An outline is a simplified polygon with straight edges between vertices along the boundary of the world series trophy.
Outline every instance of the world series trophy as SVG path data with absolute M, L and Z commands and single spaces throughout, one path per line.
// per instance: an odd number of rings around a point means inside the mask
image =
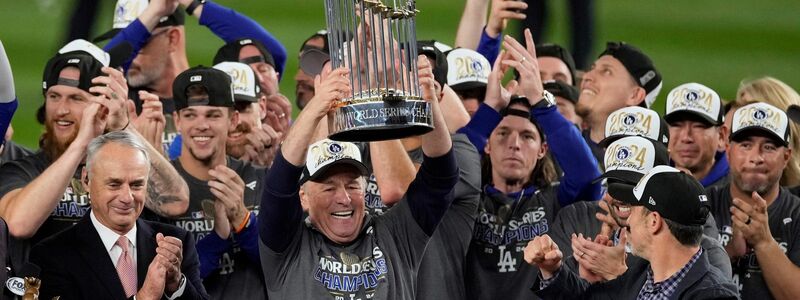
M 346 67 L 350 70 L 349 76 L 352 92 L 334 104 L 334 109 L 328 120 L 330 139 L 346 141 L 371 141 L 393 139 L 423 134 L 433 129 L 431 108 L 422 97 L 417 68 L 417 52 L 415 17 L 417 13 L 414 0 L 325 0 L 325 6 L 332 68 Z

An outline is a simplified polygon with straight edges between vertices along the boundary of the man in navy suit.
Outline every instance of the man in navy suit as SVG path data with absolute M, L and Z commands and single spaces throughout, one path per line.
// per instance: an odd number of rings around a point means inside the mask
M 63 299 L 161 299 L 204 299 L 208 298 L 199 276 L 199 262 L 192 235 L 174 226 L 139 220 L 147 190 L 147 181 L 150 170 L 146 149 L 141 139 L 134 134 L 126 131 L 116 131 L 94 138 L 88 147 L 86 165 L 82 173 L 82 182 L 91 199 L 91 212 L 74 226 L 42 241 L 31 251 L 31 261 L 42 268 L 41 298 L 46 300 L 58 295 Z

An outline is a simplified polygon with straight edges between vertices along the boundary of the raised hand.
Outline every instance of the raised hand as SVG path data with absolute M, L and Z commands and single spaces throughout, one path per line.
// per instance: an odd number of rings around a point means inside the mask
M 162 255 L 157 253 L 153 260 L 148 267 L 147 273 L 143 284 L 136 294 L 136 299 L 151 300 L 155 300 L 159 299 L 163 296 L 166 283 L 166 276 L 169 263 L 168 259 Z
M 537 266 L 540 270 L 544 279 L 548 279 L 552 277 L 557 270 L 561 268 L 563 254 L 559 249 L 556 243 L 546 234 L 536 237 L 530 241 L 524 250 L 524 259 L 529 264 Z
M 535 45 L 529 29 L 525 30 L 526 45 L 524 46 L 510 36 L 505 36 L 503 45 L 508 54 L 506 58 L 501 62 L 505 65 L 515 68 L 519 74 L 519 83 L 520 87 L 519 91 L 521 95 L 529 99 L 531 107 L 542 99 L 543 91 L 543 85 L 536 56 Z
M 165 291 L 171 294 L 179 288 L 181 276 L 181 264 L 183 259 L 182 254 L 182 241 L 176 237 L 166 236 L 160 233 L 157 233 L 156 238 L 157 246 L 156 251 L 157 255 L 163 256 L 167 261 L 165 277 Z
M 606 281 L 611 280 L 621 275 L 627 270 L 625 246 L 627 242 L 627 235 L 624 229 L 620 236 L 620 241 L 618 245 L 614 246 L 612 241 L 605 235 L 599 234 L 594 241 L 590 238 L 586 238 L 582 234 L 578 235 L 572 234 L 572 242 L 573 256 L 579 264 L 579 273 L 581 277 L 592 283 L 603 280 Z
M 163 106 L 157 95 L 144 91 L 139 91 L 139 95 L 142 102 L 142 113 L 138 116 L 131 115 L 133 120 L 133 124 L 137 131 L 156 149 L 162 149 L 162 137 L 166 124 L 166 120 L 163 111 Z
M 122 72 L 116 69 L 108 67 L 104 67 L 100 70 L 107 75 L 103 76 L 99 76 L 92 79 L 92 83 L 99 86 L 91 86 L 88 92 L 101 95 L 105 97 L 107 101 L 97 102 L 104 106 L 108 113 L 107 129 L 110 131 L 115 131 L 125 129 L 130 121 L 128 117 L 128 93 L 127 82 Z
M 418 60 L 418 78 L 420 85 L 422 88 L 422 94 L 423 98 L 429 102 L 439 102 L 438 95 L 436 91 L 435 81 L 432 67 L 428 58 L 424 55 L 419 55 Z
M 528 4 L 522 1 L 508 0 L 492 0 L 490 15 L 485 30 L 487 35 L 495 39 L 500 34 L 501 34 L 506 27 L 509 20 L 513 19 L 518 20 L 525 20 L 526 14 L 519 12 L 527 8 Z
M 315 96 L 309 102 L 304 110 L 318 118 L 326 116 L 334 107 L 335 102 L 344 98 L 351 93 L 351 86 L 348 78 L 349 70 L 345 68 L 339 68 L 330 72 L 324 80 L 319 76 L 315 76 Z
M 731 219 L 734 232 L 739 231 L 748 244 L 755 248 L 771 243 L 773 240 L 769 226 L 766 201 L 756 192 L 752 192 L 752 197 L 753 203 L 752 205 L 739 198 L 733 198 L 733 205 L 730 209 L 732 215 Z
M 239 159 L 243 161 L 248 161 L 258 166 L 266 167 L 270 166 L 277 152 L 277 146 L 280 142 L 281 135 L 274 130 L 267 124 L 263 124 L 258 128 L 253 128 L 251 132 L 246 135 L 248 142 L 245 146 L 245 154 Z
M 243 222 L 248 212 L 243 202 L 244 192 L 244 182 L 236 172 L 224 165 L 219 165 L 209 171 L 209 175 L 214 179 L 208 182 L 211 192 L 216 198 L 216 200 L 224 204 L 226 214 L 230 222 L 235 226 Z

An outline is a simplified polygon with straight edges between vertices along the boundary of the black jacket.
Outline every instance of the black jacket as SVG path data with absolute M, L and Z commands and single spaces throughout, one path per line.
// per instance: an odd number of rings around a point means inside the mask
M 640 260 L 640 262 L 630 266 L 623 275 L 612 281 L 590 285 L 586 281 L 579 278 L 576 272 L 569 270 L 568 264 L 563 264 L 558 276 L 551 284 L 544 289 L 540 290 L 540 281 L 538 277 L 531 289 L 543 299 L 636 299 L 647 278 L 646 273 L 650 266 L 646 260 Z M 727 278 L 720 274 L 718 269 L 710 267 L 705 250 L 679 284 L 671 298 L 684 300 L 693 299 L 739 299 L 737 287 Z
M 76 225 L 44 240 L 32 248 L 30 260 L 42 269 L 40 277 L 42 281 L 40 299 L 50 299 L 60 294 L 60 299 L 126 299 L 123 287 L 113 263 L 87 213 Z M 137 288 L 141 289 L 149 266 L 156 254 L 156 233 L 160 233 L 178 238 L 183 242 L 183 259 L 180 269 L 186 278 L 186 286 L 180 299 L 207 299 L 208 297 L 199 275 L 199 261 L 192 235 L 183 230 L 171 225 L 146 221 L 139 219 L 137 223 Z

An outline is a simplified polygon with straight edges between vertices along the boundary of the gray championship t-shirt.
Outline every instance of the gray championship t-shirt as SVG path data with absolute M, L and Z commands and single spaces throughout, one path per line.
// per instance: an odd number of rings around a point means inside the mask
M 793 195 L 785 188 L 781 187 L 777 198 L 768 206 L 767 211 L 770 231 L 773 237 L 792 263 L 800 267 L 800 199 Z M 744 256 L 732 261 L 733 282 L 738 286 L 742 299 L 773 299 L 764 279 L 763 274 L 756 255 L 752 248 L 748 247 L 747 252 Z M 733 204 L 730 193 L 730 183 L 720 186 L 712 186 L 706 190 L 712 205 L 712 211 L 718 227 L 720 236 L 719 240 L 725 245 L 731 241 L 733 232 L 730 209 Z
M 273 283 L 269 288 L 271 297 L 275 299 L 330 299 L 353 300 L 380 299 L 414 299 L 415 272 L 429 238 L 417 224 L 413 218 L 407 201 L 401 201 L 386 213 L 380 216 L 366 215 L 365 223 L 359 235 L 351 245 L 336 246 L 307 222 L 303 223 L 286 250 L 282 253 L 276 253 L 262 244 L 261 248 L 267 282 Z

